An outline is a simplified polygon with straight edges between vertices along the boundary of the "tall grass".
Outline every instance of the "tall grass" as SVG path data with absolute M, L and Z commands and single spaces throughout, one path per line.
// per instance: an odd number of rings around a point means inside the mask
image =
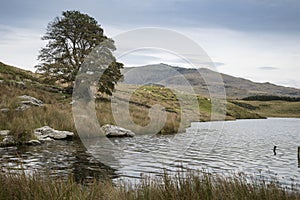
M 41 90 L 34 88 L 29 88 L 25 90 L 12 86 L 5 85 L 1 85 L 0 90 L 1 93 L 0 98 L 0 108 L 7 108 L 10 110 L 7 112 L 0 112 L 0 130 L 6 129 L 10 130 L 10 134 L 16 139 L 19 144 L 30 139 L 33 139 L 33 130 L 40 127 L 47 125 L 59 130 L 64 130 L 75 131 L 75 128 L 72 115 L 70 101 L 72 100 L 69 98 L 65 98 L 64 95 L 56 93 L 51 93 Z M 19 105 L 20 99 L 17 97 L 21 95 L 28 95 L 36 98 L 41 100 L 45 103 L 44 106 L 38 107 L 32 107 L 23 111 L 17 111 L 16 109 Z
M 184 200 L 195 199 L 259 199 L 259 200 L 270 199 L 274 200 L 279 199 L 300 199 L 300 193 L 295 190 L 288 190 L 281 187 L 275 182 L 268 183 L 261 181 L 247 180 L 243 175 L 227 177 L 219 176 L 206 173 L 191 173 L 185 174 L 179 173 L 175 176 L 164 173 L 162 177 L 146 177 L 140 182 L 134 185 L 124 182 L 116 185 L 108 180 L 96 180 L 86 185 L 76 183 L 71 177 L 67 180 L 47 178 L 37 175 L 25 176 L 24 174 L 18 175 L 4 174 L 0 174 L 0 199 L 45 199 L 106 199 L 119 200 L 132 199 L 175 200 L 180 199 Z

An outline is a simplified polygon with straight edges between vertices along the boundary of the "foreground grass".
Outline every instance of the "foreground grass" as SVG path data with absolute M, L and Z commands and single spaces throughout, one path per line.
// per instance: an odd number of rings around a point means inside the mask
M 175 176 L 171 176 L 166 173 L 161 177 L 157 178 L 144 177 L 142 181 L 134 186 L 127 183 L 122 183 L 115 185 L 109 180 L 102 181 L 96 180 L 85 185 L 77 183 L 71 178 L 67 180 L 48 178 L 42 177 L 38 175 L 26 176 L 23 174 L 19 175 L 3 174 L 0 175 L 0 199 L 45 199 L 106 199 L 116 200 L 129 199 L 150 199 L 157 200 L 174 199 L 172 200 L 182 199 L 186 200 L 193 199 L 269 199 L 275 200 L 278 199 L 300 199 L 300 194 L 295 189 L 289 190 L 282 188 L 275 182 L 267 183 L 263 181 L 246 180 L 244 175 L 228 177 L 217 176 L 202 172 L 200 173 L 191 173 L 185 174 L 179 173 Z

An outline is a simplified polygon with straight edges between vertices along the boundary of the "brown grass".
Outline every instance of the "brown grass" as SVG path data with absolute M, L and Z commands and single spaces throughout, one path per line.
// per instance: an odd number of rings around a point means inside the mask
M 51 199 L 108 199 L 115 200 L 138 199 L 144 199 L 163 200 L 167 199 L 174 200 L 180 199 L 184 200 L 203 199 L 237 199 L 260 199 L 258 200 L 270 199 L 274 200 L 279 199 L 300 199 L 299 188 L 286 189 L 281 187 L 275 180 L 270 182 L 260 181 L 252 179 L 248 179 L 243 175 L 234 175 L 230 177 L 219 176 L 203 172 L 196 173 L 192 172 L 186 174 L 180 173 L 170 176 L 165 172 L 162 177 L 144 177 L 142 181 L 134 185 L 127 183 L 122 183 L 115 185 L 109 180 L 95 180 L 86 185 L 78 184 L 71 177 L 67 180 L 44 177 L 38 175 L 26 176 L 24 174 L 18 175 L 4 174 L 0 174 L 0 199 L 42 199 L 46 200 Z
M 63 130 L 76 131 L 75 128 L 71 111 L 71 105 L 68 104 L 71 100 L 69 96 L 69 98 L 64 97 L 62 94 L 45 92 L 45 91 L 34 88 L 29 88 L 25 90 L 12 86 L 2 84 L 0 91 L 1 92 L 0 99 L 0 108 L 9 108 L 9 112 L 5 113 L 0 113 L 0 130 L 10 130 L 10 132 L 18 142 L 23 142 L 33 138 L 32 134 L 34 129 L 43 126 L 47 125 L 59 130 Z M 22 111 L 17 111 L 18 103 L 21 100 L 17 97 L 21 95 L 28 95 L 36 98 L 41 100 L 45 103 L 44 106 L 38 107 L 32 107 L 29 109 Z

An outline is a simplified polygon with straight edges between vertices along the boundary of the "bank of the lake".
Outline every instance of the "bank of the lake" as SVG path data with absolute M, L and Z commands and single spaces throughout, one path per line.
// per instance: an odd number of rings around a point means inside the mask
M 284 188 L 277 184 L 275 179 L 273 182 L 258 181 L 254 179 L 248 181 L 242 174 L 228 177 L 218 176 L 203 172 L 192 172 L 194 173 L 184 174 L 178 173 L 177 176 L 169 176 L 166 172 L 161 178 L 146 178 L 142 181 L 134 185 L 127 183 L 119 183 L 117 186 L 108 180 L 94 180 L 86 185 L 75 182 L 71 177 L 67 180 L 48 178 L 42 177 L 36 174 L 31 176 L 19 175 L 6 175 L 0 174 L 0 199 L 25 199 L 23 200 L 40 199 L 48 200 L 57 199 L 101 199 L 105 200 L 109 199 L 114 200 L 149 199 L 161 200 L 170 199 L 176 200 L 183 199 L 187 200 L 200 199 L 224 199 L 228 200 L 237 199 L 265 200 L 270 199 L 300 199 L 300 194 L 296 187 L 291 190 Z

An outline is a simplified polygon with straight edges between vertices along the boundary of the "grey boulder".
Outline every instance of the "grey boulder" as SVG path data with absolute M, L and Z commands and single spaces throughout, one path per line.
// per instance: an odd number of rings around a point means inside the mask
M 7 136 L 8 135 L 10 131 L 8 130 L 0 130 L 0 136 Z
M 34 130 L 34 133 L 36 137 L 39 141 L 48 141 L 59 140 L 66 139 L 70 138 L 74 136 L 74 133 L 69 131 L 62 131 L 56 130 L 48 126 L 45 126 Z
M 17 97 L 23 101 L 20 102 L 20 106 L 15 110 L 22 111 L 23 111 L 33 106 L 37 106 L 38 107 L 43 106 L 44 102 L 40 100 L 30 96 L 26 95 L 22 95 L 22 96 Z
M 103 126 L 102 125 L 101 129 L 104 133 L 106 137 L 134 137 L 135 135 L 135 133 L 130 130 L 120 127 L 108 124 L 107 124 Z

